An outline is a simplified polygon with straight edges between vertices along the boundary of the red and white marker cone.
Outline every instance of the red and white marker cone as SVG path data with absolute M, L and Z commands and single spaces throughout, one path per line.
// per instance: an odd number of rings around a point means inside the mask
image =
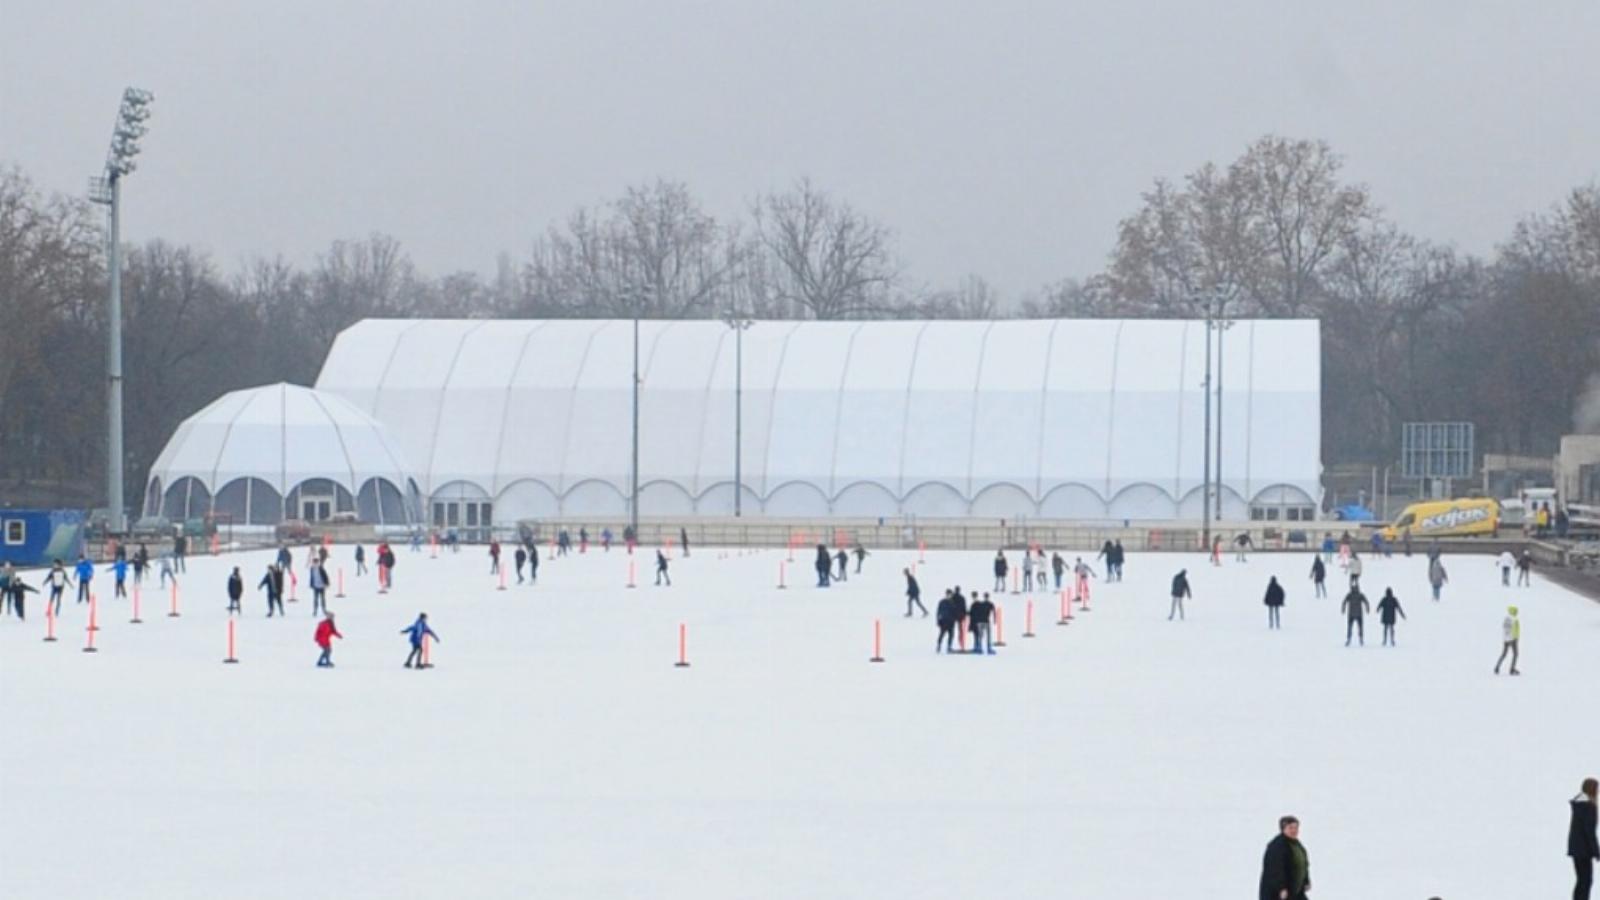
M 227 657 L 222 661 L 226 664 L 237 664 L 239 661 L 236 656 L 235 618 L 230 617 L 227 623 Z
M 678 660 L 674 665 L 675 668 L 688 668 L 690 664 L 687 659 L 686 646 L 686 635 L 687 629 L 685 624 L 680 623 L 679 628 L 679 656 Z
M 881 647 L 881 620 L 874 619 L 874 628 L 873 655 L 868 661 L 874 663 L 880 663 L 884 662 Z

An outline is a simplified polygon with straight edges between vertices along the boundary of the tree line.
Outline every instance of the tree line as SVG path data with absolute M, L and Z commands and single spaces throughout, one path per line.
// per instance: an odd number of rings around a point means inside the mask
M 179 422 L 228 390 L 277 381 L 312 384 L 337 332 L 366 317 L 598 317 L 713 318 L 730 313 L 766 319 L 1073 317 L 1196 317 L 1207 307 L 1228 317 L 1315 317 L 1323 322 L 1324 461 L 1386 464 L 1395 460 L 1401 421 L 1458 419 L 1476 422 L 1481 450 L 1549 454 L 1562 433 L 1600 426 L 1600 185 L 1585 185 L 1519 222 L 1488 259 L 1405 233 L 1389 220 L 1365 187 L 1341 177 L 1342 159 L 1325 142 L 1266 136 L 1226 166 L 1207 163 L 1178 180 L 1158 179 L 1119 226 L 1103 272 L 1047 285 L 1008 304 L 980 274 L 941 287 L 919 283 L 899 264 L 892 228 L 806 180 L 754 200 L 738 221 L 708 215 L 686 184 L 665 180 L 632 187 L 535 235 L 522 258 L 500 254 L 493 272 L 419 273 L 398 240 L 382 233 L 334 242 L 307 267 L 261 257 L 225 273 L 202 250 L 157 239 L 124 249 L 125 462 L 132 503 L 147 470 Z M 100 503 L 104 468 L 105 252 L 101 216 L 81 199 L 45 193 L 17 168 L 0 168 L 0 501 L 89 505 Z

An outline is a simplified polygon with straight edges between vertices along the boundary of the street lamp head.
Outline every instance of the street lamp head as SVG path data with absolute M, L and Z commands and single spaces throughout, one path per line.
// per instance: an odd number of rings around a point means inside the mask
M 152 92 L 130 87 L 125 89 L 114 126 L 105 169 L 107 179 L 114 180 L 133 172 L 136 167 L 132 161 L 140 151 L 139 141 L 147 132 L 146 122 L 151 115 L 150 106 L 154 99 Z

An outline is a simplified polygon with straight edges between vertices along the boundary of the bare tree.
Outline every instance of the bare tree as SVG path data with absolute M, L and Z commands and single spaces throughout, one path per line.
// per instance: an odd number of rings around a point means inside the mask
M 814 319 L 835 319 L 859 317 L 888 309 L 888 297 L 899 276 L 891 258 L 889 230 L 845 204 L 834 200 L 803 178 L 790 192 L 759 197 L 753 208 L 756 232 L 762 248 L 773 260 L 775 299 L 801 308 Z

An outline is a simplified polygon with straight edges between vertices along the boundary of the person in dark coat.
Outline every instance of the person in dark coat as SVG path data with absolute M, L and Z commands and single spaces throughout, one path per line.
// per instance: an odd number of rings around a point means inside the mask
M 1274 576 L 1269 579 L 1263 603 L 1267 606 L 1269 613 L 1269 629 L 1280 629 L 1280 611 L 1285 603 L 1285 592 Z
M 828 587 L 831 579 L 832 560 L 825 546 L 819 543 L 816 547 L 815 569 L 818 577 L 818 587 Z
M 1392 588 L 1386 588 L 1385 593 L 1377 606 L 1383 633 L 1383 645 L 1395 646 L 1395 634 L 1396 616 L 1402 619 L 1406 618 L 1402 607 L 1393 593 Z
M 852 551 L 856 558 L 856 573 L 860 575 L 863 563 L 868 554 L 863 545 L 857 543 Z
M 684 557 L 686 558 L 690 556 L 690 546 L 689 537 L 687 533 L 686 528 L 680 527 L 680 539 Z
M 1181 621 L 1184 617 L 1184 599 L 1192 596 L 1192 592 L 1186 576 L 1186 570 L 1181 570 L 1173 579 L 1171 587 L 1171 607 L 1169 611 L 1169 622 L 1176 615 Z
M 1307 900 L 1307 892 L 1311 887 L 1308 856 L 1299 839 L 1299 820 L 1292 816 L 1285 816 L 1279 819 L 1280 833 L 1270 841 L 1265 850 L 1258 900 Z
M 666 586 L 671 586 L 670 576 L 668 573 L 668 561 L 661 549 L 658 549 L 656 555 L 656 577 L 655 582 L 656 586 L 661 586 L 664 579 Z
M 835 577 L 838 581 L 842 582 L 847 580 L 848 568 L 848 552 L 842 548 L 834 555 L 834 561 L 838 567 L 838 573 Z
M 936 652 L 954 652 L 954 632 L 957 621 L 955 611 L 955 603 L 952 590 L 947 590 L 944 597 L 940 600 L 936 607 L 936 623 L 938 627 L 938 636 L 936 640 Z
M 1114 573 L 1115 575 L 1114 580 L 1120 583 L 1123 579 L 1124 567 L 1126 552 L 1119 538 L 1114 543 L 1114 554 L 1115 564 Z
M 267 617 L 273 617 L 275 609 L 279 615 L 285 614 L 282 603 L 283 569 L 276 564 L 270 564 L 262 580 L 258 584 L 258 590 L 263 588 L 267 591 L 268 611 Z
M 355 573 L 358 578 L 366 573 L 367 569 L 365 562 L 366 557 L 364 546 L 358 543 L 354 550 Z
M 1341 611 L 1347 615 L 1347 636 L 1345 646 L 1349 646 L 1353 634 L 1358 635 L 1360 643 L 1364 647 L 1364 614 L 1370 610 L 1370 605 L 1366 597 L 1358 588 L 1353 586 L 1341 604 Z
M 995 608 L 986 593 L 983 598 L 974 600 L 969 611 L 973 641 L 970 653 L 994 655 L 991 621 Z
M 965 634 L 969 611 L 967 599 L 958 585 L 953 590 L 952 595 L 955 631 L 958 636 L 960 646 L 965 650 Z
M 25 621 L 25 598 L 27 593 L 37 593 L 36 589 L 24 583 L 20 574 L 13 574 L 6 587 L 8 601 L 19 620 Z
M 906 617 L 912 617 L 912 606 L 914 605 L 921 610 L 923 617 L 928 616 L 928 611 L 920 600 L 920 586 L 910 568 L 903 569 L 907 582 L 906 594 L 907 600 L 907 608 Z
M 1055 589 L 1060 590 L 1062 587 L 1062 580 L 1067 568 L 1064 558 L 1060 556 L 1059 552 L 1053 552 L 1051 556 L 1051 569 L 1054 576 L 1054 583 Z
M 1315 597 L 1322 598 L 1327 597 L 1325 584 L 1326 576 L 1326 569 L 1321 557 L 1317 556 L 1314 560 L 1310 573 L 1310 577 L 1314 584 Z
M 523 570 L 527 561 L 527 552 L 525 548 L 519 545 L 514 555 L 514 561 L 518 585 L 524 583 L 524 579 Z
M 231 613 L 242 612 L 241 602 L 243 591 L 243 584 L 242 575 L 238 567 L 234 567 L 227 583 L 227 591 L 229 599 L 227 611 Z
M 1600 859 L 1600 841 L 1597 837 L 1597 806 L 1600 802 L 1600 781 L 1594 778 L 1587 778 L 1582 784 L 1580 793 L 1570 801 L 1571 813 L 1568 842 L 1568 854 L 1574 865 L 1576 880 L 1573 895 L 1574 900 L 1589 900 L 1593 882 L 1594 862 Z
M 1005 579 L 1009 569 L 1009 565 L 1002 549 L 997 554 L 993 564 L 993 571 L 995 579 L 995 590 L 1001 592 L 1005 590 Z
M 539 555 L 538 546 L 530 541 L 527 547 L 528 554 L 529 574 L 529 582 L 536 584 L 539 565 Z

